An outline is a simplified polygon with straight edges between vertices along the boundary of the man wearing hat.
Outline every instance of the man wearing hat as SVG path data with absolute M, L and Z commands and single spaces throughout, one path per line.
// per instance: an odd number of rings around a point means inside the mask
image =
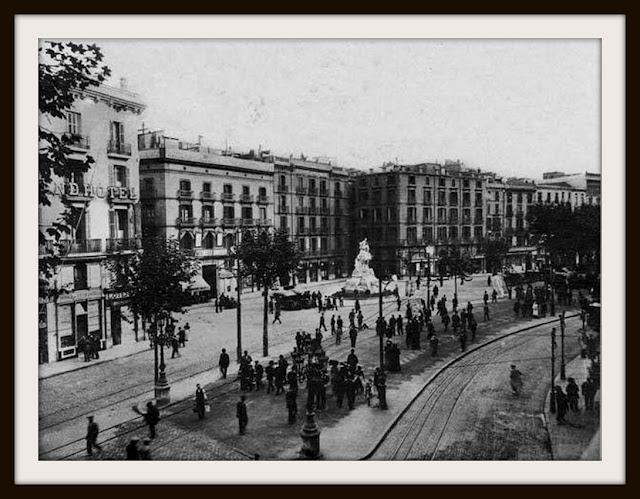
M 93 447 L 101 451 L 101 446 L 97 443 L 97 439 L 99 431 L 99 426 L 94 420 L 94 415 L 87 416 L 88 422 L 86 439 L 87 445 L 87 451 L 88 455 L 92 455 L 92 451 Z
M 126 447 L 126 460 L 139 460 L 139 451 L 138 447 L 139 437 L 132 437 L 129 443 Z

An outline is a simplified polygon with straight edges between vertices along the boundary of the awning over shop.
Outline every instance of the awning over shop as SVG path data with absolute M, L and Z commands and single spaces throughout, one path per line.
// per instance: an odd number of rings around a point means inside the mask
M 219 273 L 219 277 L 222 279 L 230 279 L 235 277 L 233 273 L 230 271 L 226 269 L 221 269 Z
M 182 283 L 183 290 L 195 291 L 199 292 L 204 291 L 208 291 L 211 289 L 209 285 L 199 273 L 190 279 L 189 283 Z

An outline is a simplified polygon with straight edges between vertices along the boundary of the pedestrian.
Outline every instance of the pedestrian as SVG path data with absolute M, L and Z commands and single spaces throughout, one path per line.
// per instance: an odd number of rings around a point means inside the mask
M 512 298 L 512 288 L 510 287 L 507 288 L 508 294 L 508 299 L 511 300 Z
M 356 344 L 357 336 L 357 330 L 353 325 L 351 328 L 350 326 L 349 336 L 351 344 L 351 349 L 355 348 Z
M 520 314 L 521 306 L 520 300 L 518 297 L 515 302 L 513 308 L 515 315 L 516 318 L 518 318 Z
M 258 362 L 260 361 L 255 361 L 254 372 L 254 377 L 256 388 L 257 391 L 261 390 L 263 386 L 263 382 L 262 382 L 264 370 L 263 366 Z
M 483 297 L 483 301 L 486 306 L 487 302 L 488 304 L 489 296 L 486 290 L 485 289 Z
M 584 399 L 585 406 L 585 410 L 593 410 L 594 406 L 594 399 L 597 392 L 597 388 L 591 377 L 588 377 L 583 383 L 581 388 Z
M 355 355 L 355 350 L 353 347 L 350 351 L 350 353 L 347 357 L 347 358 L 346 362 L 349 367 L 349 370 L 355 372 L 359 360 L 356 354 Z
M 363 315 L 361 310 L 359 310 L 357 316 L 358 328 L 360 331 L 363 327 Z
M 437 298 L 439 289 L 438 288 L 437 284 L 434 284 L 433 291 L 433 295 L 434 299 Z
M 566 423 L 565 417 L 567 410 L 568 406 L 567 397 L 560 386 L 555 386 L 556 408 L 556 419 L 558 424 L 562 425 Z
M 438 347 L 439 341 L 436 335 L 432 335 L 430 339 L 431 353 L 432 356 L 436 356 L 438 352 Z
M 348 406 L 350 410 L 353 410 L 355 406 L 356 390 L 356 384 L 355 377 L 353 372 L 348 372 L 346 379 L 346 391 Z
M 100 343 L 100 336 L 96 333 L 92 333 L 89 335 L 91 339 L 91 358 L 99 359 Z
M 459 336 L 460 343 L 461 349 L 462 352 L 466 351 L 467 337 L 466 332 L 461 332 Z
M 92 451 L 94 447 L 99 451 L 103 450 L 97 442 L 99 432 L 99 428 L 98 424 L 94 421 L 94 417 L 95 416 L 91 415 L 87 417 L 88 421 L 86 439 L 86 447 L 88 455 L 92 455 Z
M 266 374 L 267 382 L 267 394 L 271 393 L 271 391 L 275 391 L 274 381 L 275 377 L 275 373 L 276 369 L 274 365 L 274 361 L 270 360 L 265 370 Z
M 299 391 L 298 390 L 298 376 L 296 371 L 297 370 L 292 368 L 292 370 L 288 372 L 286 378 L 287 378 L 287 382 L 289 386 L 289 389 L 294 391 L 295 392 Z
M 341 324 L 336 330 L 335 340 L 335 344 L 337 345 L 341 344 L 341 339 L 343 332 Z
M 240 360 L 240 363 L 243 364 L 247 365 L 251 365 L 252 361 L 252 357 L 250 355 L 247 350 L 245 350 Z
M 139 438 L 137 437 L 132 437 L 129 442 L 125 449 L 126 451 L 126 460 L 140 460 L 138 446 Z
M 152 460 L 151 458 L 151 454 L 150 445 L 151 441 L 149 438 L 145 438 L 139 448 L 139 459 L 142 460 Z
M 273 314 L 274 312 L 274 301 L 273 296 L 269 298 L 268 312 L 269 314 Z
M 367 403 L 367 406 L 370 407 L 371 400 L 373 396 L 372 390 L 373 388 L 373 383 L 371 379 L 367 379 L 365 386 L 364 392 L 364 396 Z
M 484 319 L 485 321 L 490 320 L 489 307 L 487 303 L 485 303 L 484 308 Z
M 510 384 L 514 395 L 519 396 L 521 392 L 523 384 L 522 379 L 522 373 L 517 369 L 515 365 L 511 365 L 510 376 Z
M 180 347 L 185 347 L 186 345 L 186 334 L 185 330 L 181 326 L 178 330 L 178 342 Z
M 361 308 L 360 304 L 359 299 L 356 298 L 355 303 L 355 311 L 356 313 L 360 311 L 361 309 Z
M 297 413 L 297 391 L 295 391 L 290 388 L 286 393 L 285 398 L 286 405 L 288 412 L 288 423 L 292 424 L 296 421 Z
M 194 412 L 197 413 L 200 420 L 204 419 L 206 410 L 206 398 L 207 400 L 206 394 L 199 384 L 197 384 L 195 393 L 194 402 Z
M 494 289 L 492 293 L 492 303 L 497 303 L 497 298 L 498 294 L 496 290 Z
M 489 275 L 487 279 L 487 286 L 491 286 L 491 275 Z
M 476 336 L 477 327 L 477 323 L 473 315 L 472 315 L 468 317 L 469 326 L 471 333 L 471 341 L 475 340 Z
M 182 355 L 179 352 L 179 342 L 176 336 L 172 336 L 171 339 L 172 352 L 171 356 L 172 360 L 176 355 L 179 357 Z
M 244 435 L 246 431 L 246 427 L 248 423 L 248 416 L 247 409 L 245 401 L 246 399 L 245 395 L 241 395 L 239 401 L 236 405 L 236 416 L 238 420 L 239 424 L 239 434 Z
M 403 319 L 401 314 L 400 313 L 396 319 L 396 326 L 398 334 L 398 335 L 402 335 L 404 334 L 403 323 Z
M 146 423 L 149 427 L 149 435 L 151 439 L 155 438 L 156 434 L 155 428 L 158 423 L 160 419 L 159 411 L 157 407 L 152 401 L 148 401 L 146 405 L 146 412 L 144 415 L 144 419 Z
M 397 305 L 397 311 L 400 311 L 401 309 L 401 304 L 402 302 L 400 297 L 398 295 L 397 301 L 396 299 Z
M 331 335 L 335 335 L 336 327 L 336 321 L 335 314 L 333 314 L 331 319 L 330 322 L 331 331 Z
M 579 394 L 580 390 L 573 377 L 568 377 L 568 383 L 566 387 L 566 392 L 568 404 L 568 408 L 573 412 L 579 412 Z
M 325 322 L 325 318 L 324 311 L 322 311 L 320 317 L 319 322 L 319 326 L 318 330 L 323 329 L 325 330 L 323 331 L 327 331 L 327 330 Z
M 277 320 L 278 322 L 278 323 L 282 324 L 281 319 L 280 320 L 281 313 L 279 308 L 276 308 L 275 311 L 274 315 L 274 319 L 272 322 L 273 325 Z
M 386 375 L 381 367 L 376 367 L 374 373 L 374 385 L 376 389 L 379 402 L 379 409 L 387 409 L 386 398 Z
M 226 379 L 227 375 L 227 371 L 230 363 L 230 359 L 228 354 L 226 353 L 226 349 L 223 348 L 220 355 L 218 365 L 223 379 Z
M 274 375 L 275 387 L 276 388 L 275 395 L 278 395 L 284 392 L 284 385 L 286 377 L 286 368 L 282 364 L 278 364 L 278 365 L 275 369 Z

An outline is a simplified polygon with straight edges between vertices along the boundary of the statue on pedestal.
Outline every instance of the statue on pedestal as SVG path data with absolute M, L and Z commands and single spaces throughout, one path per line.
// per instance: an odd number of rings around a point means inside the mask
M 372 259 L 367 237 L 359 243 L 359 252 L 354 263 L 354 268 L 351 278 L 347 280 L 344 289 L 345 293 L 351 295 L 369 295 L 378 291 L 378 281 L 373 270 L 369 267 L 369 263 Z

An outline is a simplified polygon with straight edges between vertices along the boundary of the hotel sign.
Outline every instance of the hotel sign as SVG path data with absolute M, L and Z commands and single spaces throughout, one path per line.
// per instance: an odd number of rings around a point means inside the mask
M 112 186 L 104 187 L 100 185 L 88 184 L 79 184 L 70 182 L 64 183 L 53 183 L 53 193 L 55 194 L 71 196 L 104 198 L 107 197 L 111 199 L 137 199 L 136 189 L 133 187 L 126 187 Z

